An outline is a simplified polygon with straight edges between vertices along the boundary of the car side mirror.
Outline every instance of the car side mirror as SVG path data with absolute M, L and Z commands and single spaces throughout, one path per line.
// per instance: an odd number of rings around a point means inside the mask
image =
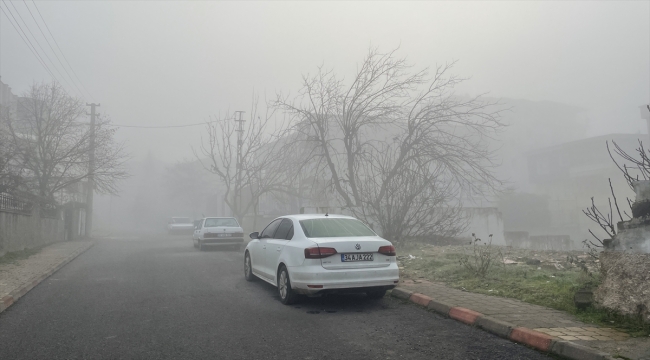
M 249 234 L 250 238 L 253 239 L 259 239 L 259 232 L 253 232 Z

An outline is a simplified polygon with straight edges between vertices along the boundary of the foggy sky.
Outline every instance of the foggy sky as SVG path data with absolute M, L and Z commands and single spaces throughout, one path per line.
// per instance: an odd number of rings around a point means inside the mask
M 408 57 L 417 69 L 458 59 L 454 74 L 472 78 L 458 90 L 471 95 L 488 92 L 490 97 L 520 98 L 538 101 L 554 101 L 586 108 L 590 119 L 588 135 L 646 132 L 646 126 L 640 117 L 638 105 L 650 103 L 650 2 L 403 2 L 127 2 L 37 1 L 39 8 L 62 49 L 92 97 L 85 96 L 85 101 L 102 103 L 99 111 L 110 115 L 114 123 L 136 125 L 180 125 L 205 121 L 211 115 L 237 110 L 249 111 L 251 95 L 255 91 L 272 98 L 277 91 L 296 93 L 302 76 L 322 64 L 350 78 L 371 45 L 386 51 L 400 46 L 399 54 Z M 203 127 L 180 129 L 119 129 L 118 138 L 127 141 L 128 148 L 135 158 L 143 158 L 150 151 L 159 159 L 171 162 L 193 158 L 190 146 L 199 144 Z M 32 83 L 51 79 L 4 17 L 0 14 L 0 76 L 19 94 Z M 30 17 L 22 1 L 15 1 L 15 5 L 24 17 Z M 70 93 L 79 94 L 74 88 L 66 86 Z M 31 18 L 25 18 L 35 31 Z

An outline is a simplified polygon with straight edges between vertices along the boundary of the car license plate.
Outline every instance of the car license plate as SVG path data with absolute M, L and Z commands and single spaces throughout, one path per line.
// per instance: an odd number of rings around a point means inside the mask
M 228 237 L 231 235 L 227 233 L 220 233 L 216 235 L 219 237 Z
M 372 253 L 361 253 L 357 254 L 341 254 L 341 261 L 343 262 L 364 261 L 373 261 L 374 257 Z

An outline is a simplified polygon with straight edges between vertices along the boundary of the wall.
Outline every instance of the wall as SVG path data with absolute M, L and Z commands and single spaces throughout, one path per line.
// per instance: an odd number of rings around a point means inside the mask
M 59 219 L 45 218 L 40 218 L 40 232 L 39 234 L 37 218 L 33 216 L 12 212 L 0 211 L 0 256 L 2 256 L 7 252 L 11 252 L 23 250 L 27 248 L 32 248 L 64 240 L 64 221 Z
M 602 282 L 594 294 L 597 305 L 625 315 L 638 316 L 644 321 L 650 323 L 650 184 L 649 180 L 633 182 L 636 198 L 632 206 L 633 220 L 619 222 L 617 227 L 618 232 L 613 239 L 604 242 L 605 250 L 599 254 Z
M 465 238 L 471 238 L 471 234 L 473 233 L 484 241 L 487 241 L 490 234 L 492 234 L 492 244 L 501 246 L 505 246 L 504 229 L 503 220 L 500 212 L 494 207 L 467 207 L 462 210 L 468 220 L 467 230 L 460 234 L 458 237 Z
M 506 245 L 515 248 L 539 250 L 543 250 L 564 251 L 577 249 L 575 244 L 568 235 L 544 235 L 530 236 L 528 232 L 522 231 L 505 231 L 505 239 Z
M 645 254 L 606 250 L 600 254 L 601 272 L 603 276 L 603 281 L 594 293 L 594 299 L 598 305 L 622 314 L 640 318 L 644 321 L 650 323 L 650 254 Z

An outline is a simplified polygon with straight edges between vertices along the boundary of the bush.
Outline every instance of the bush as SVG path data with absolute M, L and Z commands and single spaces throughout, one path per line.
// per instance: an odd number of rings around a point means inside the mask
M 471 247 L 463 247 L 463 253 L 459 259 L 459 263 L 473 276 L 484 277 L 486 276 L 495 263 L 503 262 L 503 255 L 501 250 L 492 246 L 492 235 L 490 233 L 488 242 L 483 243 L 481 239 L 476 237 L 474 233 L 472 233 L 472 239 L 470 242 Z

